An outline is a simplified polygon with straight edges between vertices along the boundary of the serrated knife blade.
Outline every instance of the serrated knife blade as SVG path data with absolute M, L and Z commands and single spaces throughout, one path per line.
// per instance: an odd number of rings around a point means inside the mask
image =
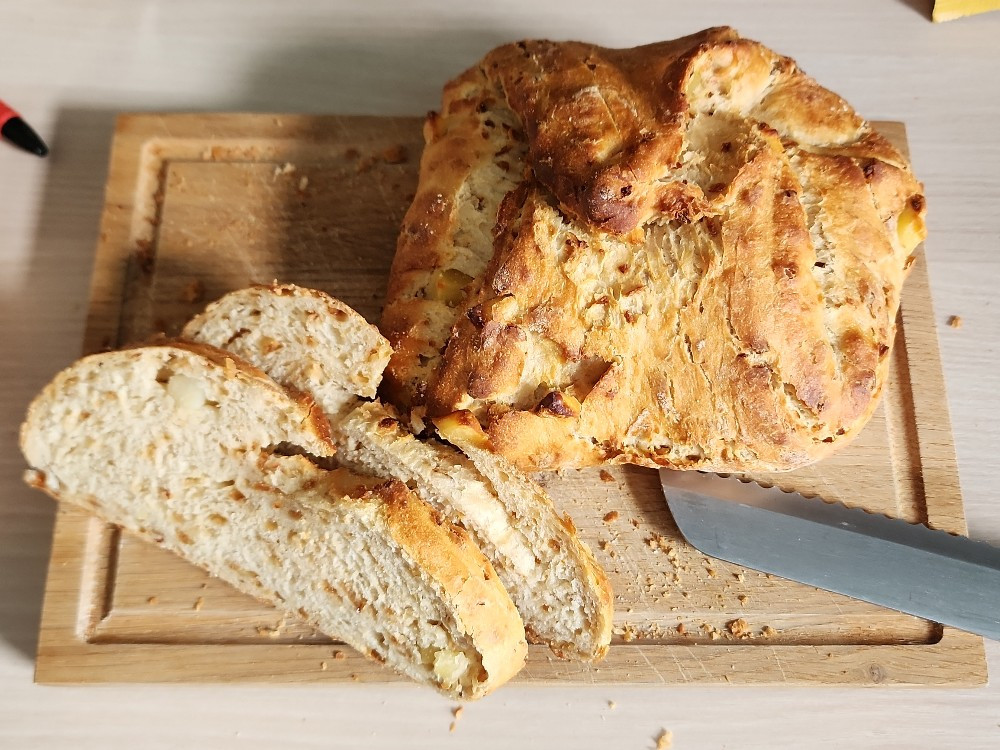
M 845 595 L 991 638 L 1000 641 L 1000 549 L 987 544 L 838 503 L 762 486 L 746 480 L 697 472 L 660 470 L 664 494 L 678 528 L 689 543 L 703 553 L 722 560 Z

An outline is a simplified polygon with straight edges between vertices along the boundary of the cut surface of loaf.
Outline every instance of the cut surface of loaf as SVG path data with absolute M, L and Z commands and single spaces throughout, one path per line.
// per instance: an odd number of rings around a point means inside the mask
M 451 446 L 434 441 L 420 441 L 399 422 L 396 411 L 379 403 L 355 401 L 354 407 L 331 419 L 331 432 L 338 448 L 337 461 L 363 473 L 400 480 L 452 522 L 462 525 L 491 561 L 522 616 L 530 638 L 549 645 L 557 654 L 588 660 L 603 657 L 610 641 L 613 611 L 611 590 L 607 578 L 569 523 L 560 518 L 545 492 L 498 456 L 477 449 L 469 458 Z M 285 386 L 313 395 L 324 410 L 341 409 L 340 400 L 328 405 L 324 394 L 340 392 L 341 385 L 314 380 L 313 373 L 335 371 L 330 364 L 345 356 L 333 343 L 306 347 L 298 340 L 283 339 L 284 326 L 274 318 L 250 320 L 217 303 L 198 316 L 199 325 L 184 329 L 198 339 L 208 330 L 215 340 L 227 341 L 237 332 L 255 325 L 257 339 L 281 341 L 281 347 L 243 347 L 238 351 Z M 333 331 L 345 321 L 322 312 L 310 321 L 310 330 L 320 331 L 319 340 L 329 343 L 346 339 Z M 296 295 L 282 298 L 286 316 L 298 319 L 304 317 L 294 308 L 310 297 L 304 289 Z M 266 299 L 277 291 L 261 289 L 256 293 L 258 307 L 279 307 Z M 246 336 L 233 341 L 246 342 Z
M 885 381 L 903 280 L 925 231 L 922 189 L 905 158 L 840 97 L 817 84 L 791 60 L 724 27 L 676 40 L 630 49 L 609 49 L 578 42 L 527 41 L 500 47 L 445 87 L 441 113 L 428 116 L 418 189 L 401 229 L 381 327 L 395 349 L 381 390 L 401 408 L 424 407 L 431 418 L 464 409 L 472 411 L 489 434 L 493 448 L 527 470 L 619 463 L 725 471 L 789 469 L 813 461 L 849 440 L 870 419 Z
M 59 374 L 32 403 L 21 431 L 21 448 L 31 467 L 28 482 L 174 552 L 245 592 L 298 615 L 321 630 L 406 675 L 458 698 L 476 698 L 504 682 L 522 667 L 526 649 L 522 622 L 492 568 L 462 529 L 445 522 L 401 483 L 368 477 L 342 469 L 323 471 L 301 452 L 322 458 L 333 454 L 323 417 L 307 398 L 293 397 L 260 371 L 223 352 L 197 344 L 171 344 L 89 356 Z
M 199 341 L 228 350 L 250 361 L 285 347 L 293 347 L 298 351 L 308 351 L 315 348 L 331 354 L 320 358 L 276 357 L 270 374 L 278 381 L 289 383 L 305 379 L 315 384 L 314 397 L 323 402 L 323 407 L 331 420 L 352 402 L 355 396 L 373 397 L 391 353 L 390 345 L 377 329 L 346 304 L 320 291 L 287 284 L 253 286 L 230 293 L 213 303 L 186 325 L 181 335 L 185 339 Z

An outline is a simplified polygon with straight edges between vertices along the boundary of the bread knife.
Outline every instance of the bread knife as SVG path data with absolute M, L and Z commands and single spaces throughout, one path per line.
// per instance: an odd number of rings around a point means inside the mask
M 660 469 L 661 484 L 674 520 L 685 539 L 702 553 L 725 561 L 873 603 L 1000 641 L 1000 547 L 819 498 L 807 497 L 737 477 Z

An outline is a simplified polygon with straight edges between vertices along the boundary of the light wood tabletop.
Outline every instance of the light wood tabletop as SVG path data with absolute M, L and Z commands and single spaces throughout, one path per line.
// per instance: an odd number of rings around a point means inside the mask
M 38 0 L 5 6 L 0 13 L 0 98 L 18 109 L 49 143 L 53 153 L 44 161 L 0 143 L 0 337 L 5 355 L 0 362 L 0 748 L 222 748 L 439 747 L 654 748 L 662 731 L 672 732 L 673 748 L 990 748 L 1000 746 L 1000 643 L 985 644 L 992 685 L 976 689 L 719 686 L 567 686 L 511 684 L 453 717 L 453 704 L 426 689 L 404 684 L 38 686 L 31 677 L 56 504 L 23 486 L 16 431 L 31 395 L 80 352 L 114 119 L 119 111 L 243 111 L 394 115 L 419 115 L 437 106 L 441 85 L 499 43 L 523 37 L 578 38 L 610 46 L 633 46 L 725 23 L 789 56 L 871 119 L 905 121 L 914 170 L 926 187 L 930 225 L 926 251 L 948 399 L 970 535 L 1000 545 L 1000 485 L 994 476 L 1000 441 L 1000 320 L 992 297 L 1000 284 L 1000 29 L 1000 13 L 932 25 L 927 1 L 628 3 L 510 0 L 505 3 L 314 2 L 291 0 L 60 3 Z

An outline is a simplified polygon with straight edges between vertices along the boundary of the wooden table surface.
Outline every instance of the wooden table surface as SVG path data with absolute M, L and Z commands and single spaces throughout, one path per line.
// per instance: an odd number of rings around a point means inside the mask
M 727 23 L 797 59 L 808 72 L 845 97 L 869 118 L 906 121 L 914 168 L 927 187 L 930 233 L 926 248 L 967 515 L 972 536 L 1000 544 L 1000 484 L 993 475 L 1000 446 L 1000 321 L 992 298 L 1000 282 L 1000 13 L 932 26 L 925 1 L 840 2 L 554 2 L 510 0 L 495 8 L 488 4 L 193 0 L 5 3 L 0 22 L 0 97 L 19 109 L 53 147 L 46 161 L 0 146 L 0 345 L 0 429 L 0 748 L 223 748 L 440 747 L 653 748 L 662 729 L 673 732 L 673 748 L 990 748 L 1000 746 L 1000 684 L 974 690 L 717 687 L 538 687 L 514 685 L 466 709 L 450 734 L 452 703 L 409 685 L 305 687 L 203 686 L 43 687 L 32 684 L 33 655 L 55 506 L 19 483 L 23 463 L 16 447 L 16 428 L 31 395 L 78 352 L 114 114 L 122 110 L 323 112 L 416 115 L 436 106 L 441 84 L 498 43 L 527 36 L 586 39 L 611 46 L 629 46 Z M 1000 643 L 986 644 L 991 674 L 1000 670 Z M 946 325 L 952 314 L 962 317 L 961 329 Z

